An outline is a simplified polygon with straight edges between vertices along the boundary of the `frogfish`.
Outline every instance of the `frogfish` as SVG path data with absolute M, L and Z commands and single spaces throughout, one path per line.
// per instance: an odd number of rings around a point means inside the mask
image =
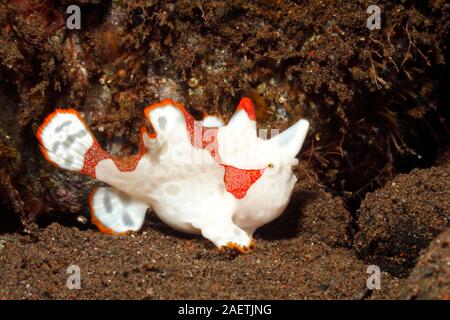
M 220 249 L 228 248 L 244 253 L 249 252 L 254 245 L 253 236 L 255 230 L 280 216 L 288 204 L 297 179 L 292 168 L 298 164 L 297 156 L 305 139 L 310 123 L 302 118 L 285 131 L 268 139 L 258 136 L 255 109 L 251 99 L 243 97 L 234 114 L 225 126 L 220 117 L 208 115 L 201 121 L 196 121 L 183 106 L 169 99 L 144 108 L 144 115 L 149 120 L 154 132 L 150 133 L 143 127 L 140 131 L 140 148 L 136 155 L 120 157 L 111 155 L 101 147 L 79 113 L 73 109 L 57 109 L 46 118 L 36 133 L 42 153 L 48 161 L 60 168 L 85 174 L 110 186 L 95 188 L 90 195 L 91 221 L 100 231 L 111 234 L 121 234 L 131 231 L 137 231 L 142 227 L 146 213 L 150 208 L 167 225 L 181 232 L 199 234 L 213 242 Z

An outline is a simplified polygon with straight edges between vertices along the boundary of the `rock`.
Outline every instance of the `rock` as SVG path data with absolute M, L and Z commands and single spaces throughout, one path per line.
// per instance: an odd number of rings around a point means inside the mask
M 393 276 L 386 272 L 381 272 L 381 278 L 380 289 L 369 290 L 366 295 L 366 300 L 392 300 L 397 298 L 400 290 L 404 284 L 405 279 L 397 278 Z
M 369 262 L 380 266 L 381 270 L 389 272 L 396 276 L 406 276 L 415 263 L 421 249 L 426 248 L 432 239 L 439 233 L 447 228 L 450 224 L 450 171 L 448 166 L 433 167 L 433 168 L 413 171 L 409 174 L 403 174 L 399 175 L 382 188 L 368 195 L 361 205 L 358 215 L 358 222 L 359 230 L 355 239 L 355 247 L 360 256 Z
M 400 292 L 400 299 L 439 299 L 450 300 L 450 228 L 443 232 L 432 242 L 428 248 L 422 251 L 417 263 Z
M 280 217 L 270 224 L 262 228 L 260 232 L 263 237 L 276 238 L 286 238 L 294 236 L 300 233 L 316 241 L 321 241 L 332 246 L 349 246 L 351 243 L 352 235 L 350 230 L 351 216 L 349 212 L 344 208 L 341 198 L 332 196 L 331 194 L 325 191 L 312 178 L 312 172 L 308 172 L 304 170 L 297 170 L 298 181 L 294 189 L 291 200 L 285 211 Z

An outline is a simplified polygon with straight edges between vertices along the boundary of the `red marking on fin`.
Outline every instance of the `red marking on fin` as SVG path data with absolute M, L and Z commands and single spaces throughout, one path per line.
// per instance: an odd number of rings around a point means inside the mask
M 86 153 L 84 157 L 84 164 L 81 173 L 89 175 L 94 178 L 96 178 L 95 169 L 95 168 L 100 161 L 110 158 L 109 154 L 104 150 L 103 150 L 96 140 Z
M 84 160 L 84 165 L 81 171 L 81 173 L 87 174 L 96 179 L 95 168 L 100 161 L 107 159 L 111 159 L 121 172 L 127 172 L 134 171 L 139 161 L 145 153 L 146 149 L 143 142 L 143 135 L 148 134 L 146 128 L 142 127 L 140 130 L 141 137 L 140 141 L 139 152 L 135 155 L 124 157 L 113 157 L 106 152 L 99 144 L 96 140 L 85 155 Z
M 136 167 L 139 161 L 146 151 L 144 151 L 146 150 L 141 148 L 138 154 L 126 157 L 118 158 L 112 158 L 112 159 L 121 172 L 129 172 L 135 170 Z
M 81 171 L 81 173 L 87 174 L 96 179 L 95 169 L 99 162 L 106 159 L 111 159 L 121 172 L 126 172 L 134 171 L 139 161 L 145 153 L 146 151 L 145 147 L 141 144 L 138 154 L 121 158 L 117 157 L 113 157 L 108 154 L 105 150 L 101 148 L 101 147 L 96 140 L 85 155 L 84 160 L 84 165 Z
M 246 97 L 243 97 L 240 101 L 239 106 L 238 104 L 237 110 L 241 110 L 241 109 L 245 110 L 250 120 L 256 121 L 256 114 L 255 109 L 253 103 L 251 99 Z
M 143 135 L 148 133 L 145 127 L 142 127 L 140 130 L 141 137 L 140 141 L 139 150 L 137 154 L 129 156 L 123 157 L 110 157 L 114 162 L 121 172 L 129 172 L 135 170 L 136 167 L 139 162 L 139 161 L 146 152 L 147 151 L 145 146 L 143 142 Z
M 254 170 L 250 169 L 249 170 L 236 168 L 232 166 L 222 165 L 225 169 L 224 178 L 225 185 L 227 191 L 233 194 L 235 198 L 240 199 L 244 198 L 247 193 L 248 189 L 260 178 L 264 171 L 264 169 L 258 169 Z

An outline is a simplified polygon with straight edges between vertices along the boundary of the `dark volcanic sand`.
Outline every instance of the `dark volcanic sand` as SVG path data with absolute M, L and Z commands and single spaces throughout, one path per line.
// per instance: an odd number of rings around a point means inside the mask
M 140 233 L 116 236 L 102 234 L 96 230 L 81 231 L 74 227 L 66 227 L 55 223 L 34 231 L 33 235 L 3 234 L 0 241 L 0 295 L 1 299 L 106 298 L 160 299 L 230 298 L 239 299 L 374 299 L 397 298 L 403 281 L 383 272 L 381 290 L 373 292 L 366 288 L 368 263 L 359 260 L 352 249 L 336 246 L 347 243 L 348 231 L 341 226 L 349 223 L 346 211 L 340 205 L 340 200 L 332 197 L 301 176 L 302 180 L 296 186 L 294 197 L 295 206 L 291 205 L 282 217 L 265 227 L 257 236 L 257 248 L 249 255 L 239 255 L 231 253 L 221 253 L 207 240 L 175 233 L 154 218 L 150 218 Z M 66 283 L 69 275 L 65 272 L 70 265 L 78 265 L 81 271 L 81 290 L 67 290 Z M 429 180 L 437 179 L 436 170 L 422 170 L 420 174 L 411 174 L 410 184 L 415 184 L 427 174 Z M 441 207 L 441 199 L 428 191 L 428 206 Z M 421 279 L 413 275 L 408 281 L 408 287 L 422 286 Z M 444 250 L 440 269 L 444 272 L 449 260 Z M 435 243 L 431 255 L 438 255 L 440 251 Z M 435 288 L 432 280 L 426 280 L 428 287 Z M 413 292 L 408 296 L 404 287 L 402 297 L 415 296 Z M 295 198 L 301 195 L 304 202 L 296 203 Z M 283 234 L 282 229 L 287 227 L 284 239 L 276 236 Z M 308 226 L 315 231 L 311 234 L 304 229 Z M 447 206 L 444 216 L 449 217 L 450 212 Z M 420 259 L 422 266 L 429 255 Z M 335 226 L 334 234 L 330 233 L 330 226 Z M 444 276 L 437 270 L 436 278 Z M 439 167 L 448 173 L 449 167 Z M 414 264 L 414 260 L 408 260 L 408 264 Z M 382 205 L 389 206 L 389 200 Z M 409 241 L 414 241 L 414 233 Z M 420 189 L 416 196 L 420 197 Z
M 65 228 L 55 223 L 37 233 L 33 239 L 15 234 L 1 236 L 4 244 L 0 257 L 0 295 L 2 299 L 47 299 L 62 298 L 66 299 L 95 298 L 170 299 L 220 298 L 247 299 L 296 299 L 301 298 L 342 299 L 363 298 L 366 294 L 365 283 L 367 277 L 365 273 L 366 266 L 348 249 L 330 247 L 323 243 L 300 236 L 291 239 L 265 241 L 258 238 L 257 247 L 252 254 L 235 256 L 222 254 L 205 239 L 185 239 L 147 227 L 142 234 L 113 237 L 91 230 L 82 232 L 74 228 Z M 65 269 L 74 264 L 81 268 L 81 290 L 70 290 L 66 288 L 67 274 Z M 390 277 L 385 274 L 382 281 L 389 281 Z

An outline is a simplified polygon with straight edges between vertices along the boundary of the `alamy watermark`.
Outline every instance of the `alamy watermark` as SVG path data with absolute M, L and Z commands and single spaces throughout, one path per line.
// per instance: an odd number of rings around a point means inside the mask
M 71 15 L 66 19 L 66 25 L 69 30 L 77 29 L 77 30 L 81 29 L 81 8 L 77 5 L 69 5 L 66 10 L 66 13 Z M 381 8 L 377 5 L 371 5 L 366 9 L 366 13 L 371 15 L 367 19 L 367 24 L 366 22 L 367 27 L 371 30 L 377 30 L 381 29 Z
M 381 29 L 381 10 L 379 6 L 377 5 L 370 5 L 367 9 L 367 13 L 371 15 L 367 18 L 367 26 L 370 30 Z
M 366 273 L 371 274 L 368 278 L 366 282 L 366 285 L 369 290 L 380 290 L 381 288 L 381 271 L 379 266 L 375 265 L 371 265 L 367 267 Z
M 81 29 L 81 10 L 79 6 L 75 5 L 71 5 L 67 7 L 66 12 L 66 13 L 71 15 L 66 19 L 66 25 L 69 30 L 72 30 L 77 29 L 77 30 Z
M 70 275 L 67 280 L 66 284 L 67 288 L 71 290 L 76 289 L 81 289 L 81 270 L 79 266 L 75 265 L 71 265 L 67 268 L 66 273 Z

